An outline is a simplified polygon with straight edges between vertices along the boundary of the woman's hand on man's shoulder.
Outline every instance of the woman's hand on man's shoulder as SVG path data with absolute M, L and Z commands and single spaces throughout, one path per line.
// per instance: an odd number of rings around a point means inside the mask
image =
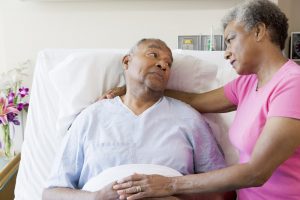
M 99 101 L 105 99 L 111 99 L 117 96 L 121 96 L 125 94 L 126 92 L 126 86 L 124 85 L 125 86 L 117 87 L 116 87 L 107 91 L 96 100 Z

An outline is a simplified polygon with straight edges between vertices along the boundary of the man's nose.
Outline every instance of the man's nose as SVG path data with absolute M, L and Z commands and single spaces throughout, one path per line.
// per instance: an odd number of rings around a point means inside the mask
M 163 61 L 161 61 L 159 62 L 155 65 L 161 69 L 161 70 L 165 71 L 167 69 L 168 65 L 169 64 Z

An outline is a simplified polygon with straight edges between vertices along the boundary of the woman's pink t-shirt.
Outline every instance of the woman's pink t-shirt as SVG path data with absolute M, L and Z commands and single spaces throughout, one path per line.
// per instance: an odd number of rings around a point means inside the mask
M 290 60 L 280 68 L 269 82 L 264 86 L 256 91 L 257 83 L 257 75 L 245 75 L 241 76 L 224 86 L 225 96 L 233 103 L 237 106 L 237 112 L 233 123 L 229 131 L 230 140 L 239 151 L 239 162 L 244 163 L 249 161 L 256 142 L 262 131 L 268 118 L 273 117 L 287 117 L 296 119 L 300 119 L 300 66 Z M 300 200 L 300 148 L 298 148 L 291 157 L 279 166 L 274 172 L 268 181 L 261 187 L 242 189 L 238 191 L 238 200 Z

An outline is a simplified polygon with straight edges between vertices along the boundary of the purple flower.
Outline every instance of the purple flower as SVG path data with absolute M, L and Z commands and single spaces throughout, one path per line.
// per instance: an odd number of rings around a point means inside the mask
M 12 104 L 14 102 L 15 94 L 14 92 L 9 92 L 8 96 L 7 97 L 9 105 L 10 104 Z
M 20 111 L 22 111 L 24 107 L 25 104 L 21 103 L 17 104 L 17 109 Z
M 7 116 L 8 122 L 12 122 L 16 125 L 20 125 L 20 123 L 18 119 L 17 118 L 17 114 L 13 113 L 8 113 Z
M 27 113 L 28 111 L 29 103 L 25 103 L 23 107 L 23 108 Z
M 7 116 L 7 120 L 10 122 L 12 122 L 14 119 L 16 115 L 15 113 L 8 113 Z
M 20 125 L 20 121 L 16 119 L 15 118 L 12 122 L 16 125 Z
M 30 88 L 21 87 L 19 90 L 19 94 L 22 98 L 28 95 L 29 89 Z

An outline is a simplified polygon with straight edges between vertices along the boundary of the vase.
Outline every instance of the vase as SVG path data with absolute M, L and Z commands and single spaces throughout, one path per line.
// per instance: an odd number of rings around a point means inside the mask
M 2 147 L 4 154 L 7 159 L 11 159 L 14 155 L 14 146 L 13 142 L 14 132 L 14 125 L 9 124 L 3 125 L 2 123 L 2 139 L 1 144 L 2 142 Z

